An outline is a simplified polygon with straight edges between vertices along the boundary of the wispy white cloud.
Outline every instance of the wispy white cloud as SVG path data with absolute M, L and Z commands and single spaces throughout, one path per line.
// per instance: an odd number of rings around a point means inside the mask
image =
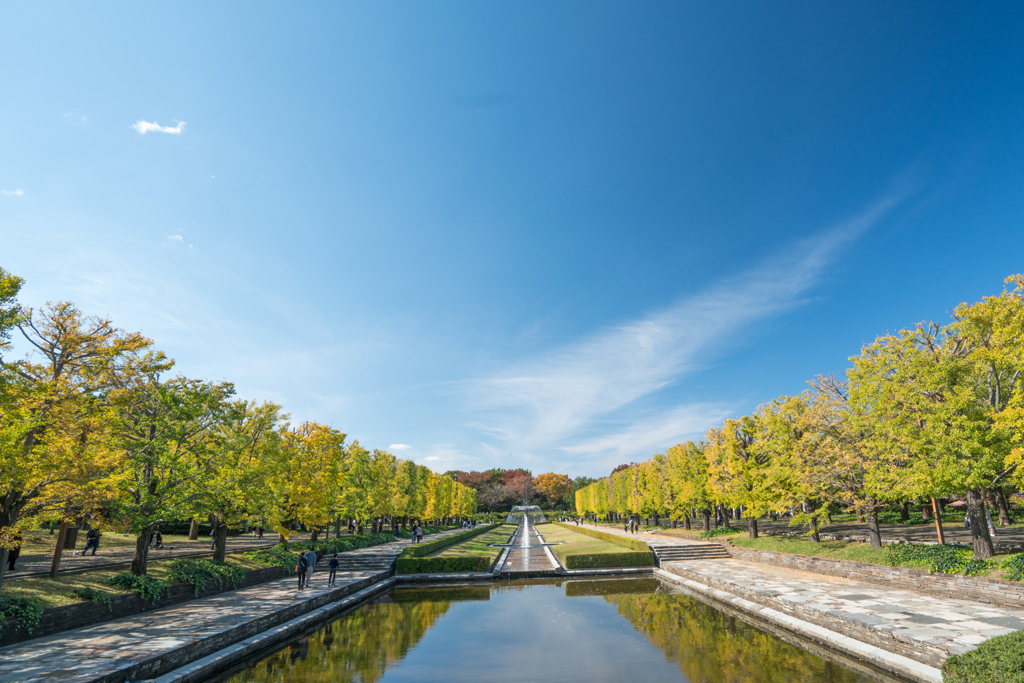
M 183 237 L 180 235 L 174 234 L 176 235 L 170 235 L 166 237 L 167 241 L 174 243 L 183 243 Z
M 411 445 L 398 443 L 399 444 L 391 444 L 388 448 L 388 452 L 399 452 L 411 449 Z
M 84 114 L 80 109 L 76 108 L 64 113 L 63 118 L 70 119 L 84 123 L 88 121 L 88 115 Z
M 13 190 L 5 190 L 7 189 L 2 190 L 2 194 L 9 196 L 21 196 L 25 193 L 22 189 L 18 188 Z
M 610 471 L 614 466 L 648 457 L 677 443 L 684 438 L 702 434 L 711 426 L 717 425 L 733 413 L 733 407 L 721 404 L 694 404 L 680 406 L 643 418 L 638 419 L 606 434 L 589 438 L 563 446 L 559 450 L 571 456 L 576 465 L 586 465 L 585 470 L 594 472 Z
M 495 375 L 467 383 L 463 388 L 480 418 L 477 427 L 519 453 L 550 453 L 557 449 L 576 456 L 595 455 L 622 456 L 627 445 L 632 452 L 650 454 L 673 443 L 685 434 L 703 431 L 724 415 L 721 408 L 695 406 L 637 419 L 634 415 L 638 401 L 675 383 L 690 372 L 706 364 L 722 346 L 753 323 L 788 311 L 804 302 L 810 289 L 821 280 L 841 249 L 877 222 L 900 200 L 896 195 L 875 203 L 854 218 L 795 245 L 760 266 L 662 310 L 598 332 L 585 339 Z M 604 421 L 626 426 L 607 436 L 597 436 Z
M 149 132 L 158 132 L 179 135 L 183 132 L 186 122 L 180 120 L 174 127 L 166 126 L 160 126 L 156 121 L 152 122 L 148 122 L 144 120 L 140 120 L 131 126 L 135 130 L 141 134 Z

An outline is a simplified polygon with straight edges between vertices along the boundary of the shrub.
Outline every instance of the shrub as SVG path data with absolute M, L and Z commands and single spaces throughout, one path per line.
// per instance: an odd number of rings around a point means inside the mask
M 107 582 L 111 585 L 126 591 L 136 591 L 145 602 L 155 603 L 163 598 L 170 585 L 165 581 L 145 575 L 136 576 L 127 571 L 108 577 Z
M 42 602 L 34 598 L 28 598 L 13 596 L 0 596 L 0 622 L 10 620 L 16 622 L 19 627 L 25 629 L 28 633 L 32 633 L 42 617 L 43 607 Z
M 245 579 L 245 572 L 242 568 L 222 562 L 215 562 L 211 560 L 182 558 L 170 561 L 168 575 L 171 580 L 193 585 L 197 598 L 210 581 L 215 583 L 218 589 L 223 590 L 236 587 Z
M 89 600 L 103 604 L 111 611 L 113 611 L 112 600 L 112 594 L 89 587 L 81 587 L 73 590 L 71 593 L 83 600 Z
M 1024 553 L 1020 553 L 1007 558 L 1003 563 L 1003 567 L 1005 571 L 1005 576 L 1008 580 L 1019 581 L 1024 580 Z
M 717 528 L 701 532 L 699 535 L 700 538 L 711 538 L 740 533 L 744 530 L 739 528 L 730 526 L 722 526 Z
M 499 525 L 496 524 L 479 527 L 449 536 L 421 543 L 408 546 L 401 553 L 400 558 L 412 558 L 423 557 L 444 548 L 455 544 L 489 531 Z
M 991 561 L 973 559 L 973 550 L 967 547 L 945 544 L 925 545 L 907 544 L 891 544 L 885 547 L 884 556 L 886 563 L 892 566 L 902 565 L 927 568 L 931 572 L 964 574 L 970 576 L 978 575 L 994 565 Z
M 631 551 L 615 553 L 593 553 L 569 554 L 564 557 L 564 563 L 567 569 L 583 569 L 617 567 L 653 566 L 655 558 L 654 553 L 649 551 Z
M 1024 683 L 1024 630 L 992 638 L 984 642 L 975 649 L 963 654 L 949 657 L 943 665 L 943 680 L 950 683 Z
M 557 526 L 576 532 L 606 541 L 641 552 L 650 551 L 650 549 L 646 542 L 639 539 L 628 538 L 613 534 L 593 529 L 557 522 L 552 522 Z
M 279 566 L 285 574 L 293 573 L 299 559 L 299 555 L 282 545 L 276 545 L 272 547 L 245 552 L 243 556 L 256 562 L 268 566 Z
M 399 557 L 396 561 L 397 574 L 432 573 L 457 572 L 486 572 L 490 567 L 493 558 L 486 556 L 474 556 L 470 557 Z

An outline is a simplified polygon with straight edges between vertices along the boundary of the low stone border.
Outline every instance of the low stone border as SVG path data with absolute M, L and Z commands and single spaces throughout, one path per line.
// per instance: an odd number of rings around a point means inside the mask
M 108 674 L 91 679 L 89 683 L 123 683 L 127 681 L 146 680 L 163 675 L 219 652 L 242 641 L 257 637 L 299 617 L 335 603 L 340 604 L 341 599 L 350 596 L 388 580 L 391 572 L 381 572 L 316 597 L 249 621 L 211 636 L 194 641 L 140 662 L 127 664 Z
M 153 679 L 149 679 L 149 683 L 199 683 L 244 661 L 257 654 L 307 631 L 316 629 L 328 619 L 341 616 L 381 592 L 395 585 L 397 577 L 391 577 L 345 597 L 338 601 L 319 608 L 186 665 Z
M 687 570 L 684 563 L 679 563 L 661 570 L 715 589 L 789 616 L 841 634 L 858 641 L 920 663 L 929 666 L 940 663 L 950 655 L 947 651 L 920 641 L 903 642 L 889 632 L 872 630 L 854 622 L 824 611 L 807 607 L 799 603 L 792 603 L 751 590 L 725 580 L 721 580 Z
M 735 559 L 790 568 L 828 575 L 859 580 L 886 586 L 904 588 L 949 598 L 966 599 L 982 603 L 1024 609 L 1024 584 L 1005 580 L 937 573 L 930 573 L 925 570 L 879 565 L 861 562 L 813 557 L 787 553 L 739 547 L 724 539 L 718 541 Z
M 731 592 L 718 589 L 700 581 L 687 577 L 685 570 L 677 573 L 657 568 L 656 576 L 744 612 L 798 635 L 869 663 L 881 669 L 918 683 L 943 683 L 941 670 L 884 648 L 868 644 L 862 640 L 798 618 L 760 603 L 748 600 Z
M 136 593 L 111 594 L 109 607 L 102 602 L 87 600 L 68 605 L 46 608 L 39 623 L 31 633 L 9 621 L 0 628 L 0 647 L 54 634 L 197 599 L 195 589 L 191 584 L 172 584 L 165 598 L 157 602 L 147 602 Z M 238 586 L 220 589 L 212 582 L 209 590 L 201 591 L 199 597 L 208 597 L 225 591 L 248 587 L 287 576 L 281 567 L 271 567 L 246 570 L 246 575 Z

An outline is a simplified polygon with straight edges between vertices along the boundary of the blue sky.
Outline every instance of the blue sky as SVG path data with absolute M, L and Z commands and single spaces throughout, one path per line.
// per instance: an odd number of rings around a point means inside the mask
M 999 292 L 1004 276 L 1024 271 L 1024 12 L 1020 3 L 587 2 L 204 3 L 154 4 L 6 3 L 0 10 L 0 265 L 25 278 L 24 304 L 66 299 L 153 338 L 187 376 L 234 381 L 241 396 L 277 401 L 297 420 L 328 422 L 368 446 L 388 448 L 440 471 L 500 466 L 601 476 L 619 463 L 640 460 L 783 394 L 799 392 L 817 373 L 838 372 L 873 337 L 925 319 L 944 319 L 958 302 Z

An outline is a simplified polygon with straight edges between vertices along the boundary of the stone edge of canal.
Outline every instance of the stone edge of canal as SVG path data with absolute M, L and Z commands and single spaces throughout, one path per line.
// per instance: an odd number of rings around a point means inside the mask
M 686 579 L 657 568 L 652 574 L 667 585 L 679 588 L 693 597 L 770 634 L 816 655 L 886 683 L 942 683 L 942 675 L 940 670 L 779 612 L 727 592 Z M 376 597 L 381 593 L 401 585 L 396 576 L 391 576 L 364 589 L 204 657 L 151 680 L 155 683 L 198 683 L 223 674 L 259 656 L 268 654 L 288 641 L 318 628 L 327 622 L 340 617 Z M 467 577 L 454 577 L 446 583 L 465 583 Z M 444 585 L 444 580 L 432 580 L 430 585 Z

